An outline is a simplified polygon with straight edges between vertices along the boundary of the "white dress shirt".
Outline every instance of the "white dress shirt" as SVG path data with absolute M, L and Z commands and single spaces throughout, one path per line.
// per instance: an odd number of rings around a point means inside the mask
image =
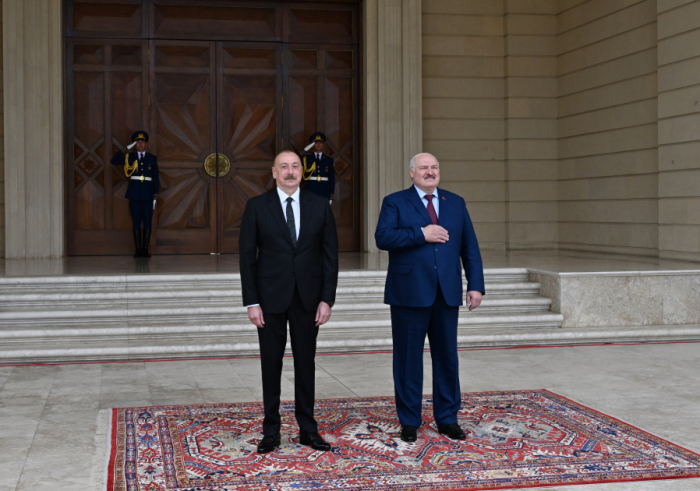
M 322 156 L 322 153 L 315 153 L 316 159 L 318 161 L 320 161 Z
M 432 201 L 436 214 L 439 219 L 439 206 L 438 191 L 436 187 L 432 194 L 433 196 Z M 425 197 L 428 193 L 421 190 L 421 189 L 414 185 L 414 186 L 417 191 L 422 202 L 426 208 L 428 203 Z
M 300 203 L 299 205 L 300 188 L 297 189 L 291 196 L 293 200 L 292 203 L 292 209 L 294 217 L 296 233 L 297 240 L 299 236 L 300 226 Z M 287 200 L 290 196 L 288 195 L 277 186 L 277 192 L 279 196 L 281 203 L 283 214 L 286 222 L 287 219 L 286 211 L 287 207 Z

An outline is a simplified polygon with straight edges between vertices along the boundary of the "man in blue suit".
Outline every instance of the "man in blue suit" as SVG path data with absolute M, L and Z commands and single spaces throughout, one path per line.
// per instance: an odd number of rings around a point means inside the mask
M 112 165 L 123 166 L 125 174 L 129 181 L 128 189 L 125 196 L 129 201 L 129 207 L 133 225 L 133 234 L 135 245 L 134 258 L 143 257 L 150 258 L 151 256 L 148 250 L 152 229 L 152 218 L 159 190 L 159 174 L 156 156 L 146 152 L 149 136 L 145 131 L 137 131 L 132 134 L 132 144 L 117 152 L 111 160 Z M 128 153 L 136 145 L 136 152 Z M 141 227 L 142 223 L 144 228 L 142 234 Z
M 457 345 L 458 316 L 463 294 L 461 275 L 463 264 L 468 286 L 466 300 L 470 311 L 479 306 L 485 290 L 482 261 L 476 236 L 463 197 L 438 188 L 440 179 L 439 164 L 434 156 L 424 153 L 415 156 L 408 166 L 414 184 L 409 189 L 391 194 L 384 199 L 375 234 L 376 245 L 381 249 L 389 251 L 389 262 L 384 301 L 391 306 L 393 349 L 393 368 L 397 413 L 402 426 L 401 440 L 415 443 L 421 422 L 423 371 L 422 360 L 426 333 L 429 339 L 433 371 L 433 394 L 434 416 L 439 432 L 457 441 L 467 437 L 457 422 L 457 415 L 461 406 Z

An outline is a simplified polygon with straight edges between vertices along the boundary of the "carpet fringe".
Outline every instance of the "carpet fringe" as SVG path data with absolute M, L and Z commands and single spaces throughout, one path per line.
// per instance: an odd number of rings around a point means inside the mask
M 110 451 L 111 450 L 109 445 L 111 430 L 111 419 L 112 409 L 103 409 L 98 411 L 96 423 L 96 431 L 94 439 L 94 449 L 91 466 L 89 485 L 88 489 L 91 491 L 105 491 L 107 484 L 107 472 L 109 463 Z

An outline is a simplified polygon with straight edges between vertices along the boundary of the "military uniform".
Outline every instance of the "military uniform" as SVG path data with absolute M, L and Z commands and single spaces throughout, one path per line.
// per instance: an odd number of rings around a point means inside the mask
M 323 154 L 319 157 L 313 152 L 301 156 L 302 163 L 304 168 L 303 177 L 305 181 L 305 189 L 329 200 L 334 200 L 335 174 L 333 160 L 330 156 Z M 325 143 L 326 139 L 324 133 L 316 132 L 309 139 L 310 143 L 315 143 L 317 140 Z
M 136 252 L 133 257 L 150 257 L 148 250 L 152 228 L 152 220 L 154 209 L 154 202 L 159 190 L 159 176 L 157 160 L 156 156 L 145 151 L 143 157 L 139 159 L 139 152 L 125 153 L 125 149 L 117 152 L 111 160 L 112 165 L 120 165 L 124 167 L 124 171 L 129 179 L 129 185 L 125 196 L 129 201 L 129 207 L 132 219 Z M 149 138 L 147 132 L 139 131 L 132 134 L 132 143 L 141 138 L 147 142 Z M 141 231 L 141 223 L 143 223 L 143 235 Z

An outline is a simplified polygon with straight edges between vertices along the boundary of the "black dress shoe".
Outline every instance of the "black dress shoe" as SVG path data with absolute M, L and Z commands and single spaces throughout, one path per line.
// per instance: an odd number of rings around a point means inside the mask
M 322 438 L 318 432 L 310 433 L 300 433 L 299 438 L 299 444 L 309 446 L 314 449 L 320 451 L 331 451 L 331 445 Z
M 458 424 L 454 423 L 443 427 L 438 428 L 439 433 L 445 435 L 449 438 L 453 440 L 466 440 L 466 435 L 465 433 Z
M 275 435 L 268 435 L 264 436 L 260 442 L 257 447 L 257 453 L 262 454 L 272 452 L 275 448 L 280 446 L 281 440 L 279 433 Z
M 413 426 L 402 426 L 400 437 L 404 442 L 412 443 L 417 441 L 417 428 Z

